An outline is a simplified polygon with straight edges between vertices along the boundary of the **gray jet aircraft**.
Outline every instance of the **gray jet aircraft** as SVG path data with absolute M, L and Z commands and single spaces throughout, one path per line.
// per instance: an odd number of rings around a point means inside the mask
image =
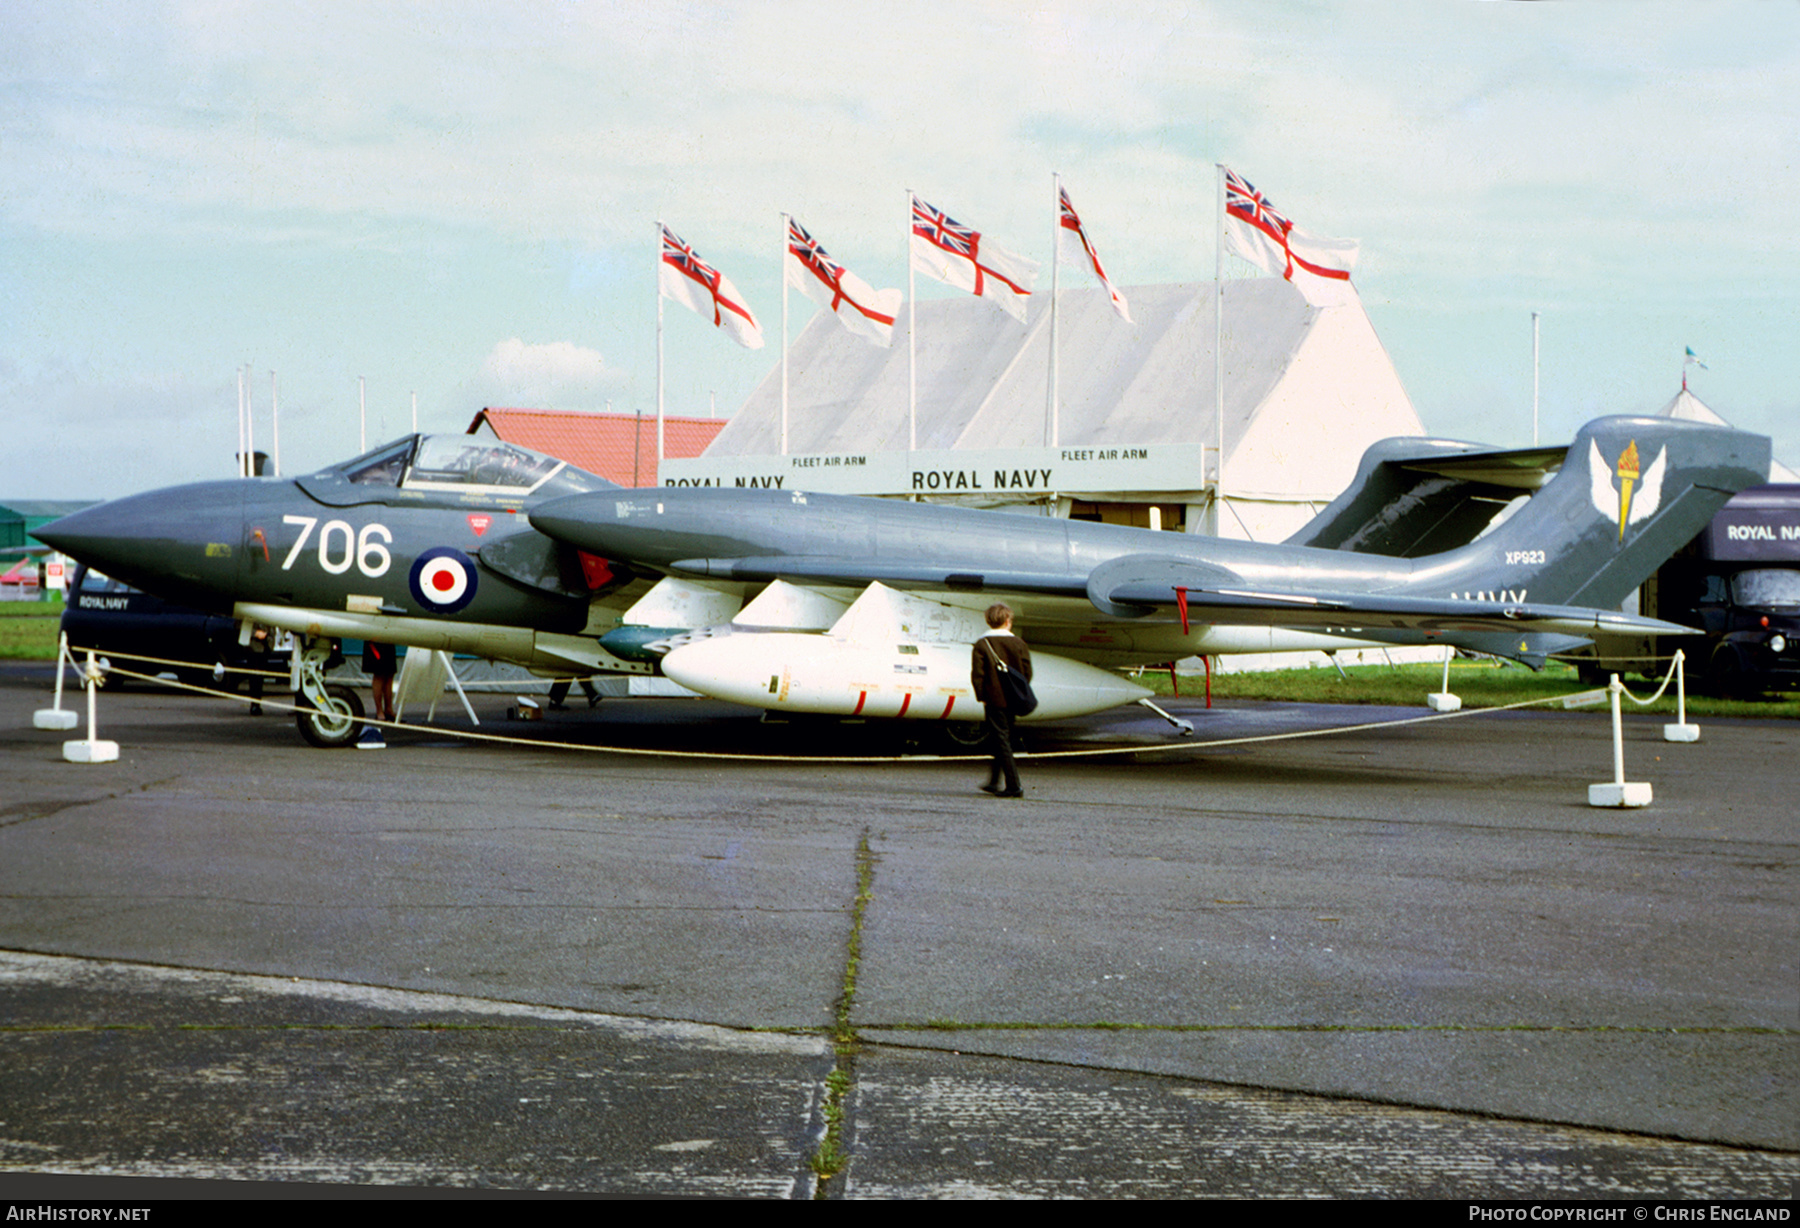
M 931 505 L 763 489 L 692 488 L 594 493 L 541 503 L 528 517 L 547 537 L 687 583 L 767 588 L 725 626 L 660 640 L 663 672 L 694 691 L 777 710 L 943 719 L 953 714 L 955 682 L 967 673 L 966 647 L 924 662 L 919 640 L 965 645 L 982 630 L 974 612 L 999 597 L 1015 607 L 1017 627 L 1043 656 L 1113 667 L 1163 662 L 1198 653 L 1341 647 L 1351 644 L 1449 644 L 1533 663 L 1618 627 L 1669 635 L 1682 629 L 1618 612 L 1619 605 L 1658 565 L 1693 537 L 1735 491 L 1765 480 L 1770 450 L 1766 437 L 1664 419 L 1608 417 L 1587 425 L 1570 448 L 1500 453 L 1446 441 L 1388 440 L 1370 450 L 1353 485 L 1292 541 L 1276 545 Z M 853 616 L 874 594 L 893 590 L 885 623 L 866 633 Z M 1510 497 L 1537 493 L 1479 539 Z M 753 639 L 718 634 L 720 629 L 763 631 Z
M 340 636 L 509 660 L 549 674 L 653 673 L 653 664 L 615 658 L 596 643 L 649 583 L 633 584 L 630 570 L 543 537 L 526 523 L 526 510 L 542 500 L 615 487 L 612 483 L 547 456 L 495 440 L 453 436 L 409 436 L 342 464 L 296 479 L 235 479 L 176 487 L 112 501 L 47 525 L 51 545 L 120 579 L 169 600 L 237 617 L 246 638 L 254 623 L 289 630 L 304 639 L 295 661 L 301 732 L 317 746 L 349 745 L 360 732 L 361 702 L 352 690 L 325 683 L 325 667 Z
M 1769 440 L 1728 429 L 1647 417 L 1590 422 L 1570 447 L 1504 452 L 1444 440 L 1389 440 L 1369 450 L 1353 485 L 1289 543 L 1265 544 L 935 505 L 763 489 L 626 489 L 521 448 L 465 436 L 413 436 L 309 477 L 209 483 L 136 496 L 72 515 L 38 534 L 62 550 L 157 594 L 303 635 L 296 671 L 304 734 L 320 745 L 354 741 L 361 706 L 352 693 L 326 687 L 322 670 L 335 636 L 353 636 L 508 660 L 545 673 L 662 673 L 694 691 L 781 712 L 926 720 L 955 727 L 983 716 L 968 684 L 968 646 L 985 629 L 979 611 L 1005 599 L 1034 650 L 1040 721 L 1095 711 L 1148 696 L 1116 670 L 1198 654 L 1388 644 L 1448 644 L 1537 664 L 1600 631 L 1671 635 L 1682 628 L 1617 612 L 1621 601 L 1739 490 L 1767 479 Z

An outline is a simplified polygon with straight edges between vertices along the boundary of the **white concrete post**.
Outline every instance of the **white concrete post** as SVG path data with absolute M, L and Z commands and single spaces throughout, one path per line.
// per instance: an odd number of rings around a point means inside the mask
M 70 740 L 63 743 L 63 755 L 66 761 L 81 763 L 97 763 L 116 761 L 120 755 L 117 742 L 98 740 L 97 735 L 97 711 L 96 696 L 100 675 L 95 663 L 93 650 L 87 652 L 85 675 L 87 688 L 88 716 L 88 738 L 84 740 Z
M 68 730 L 74 728 L 78 719 L 76 712 L 63 709 L 63 692 L 64 670 L 70 662 L 67 637 L 66 633 L 60 633 L 59 638 L 53 706 L 47 709 L 39 709 L 34 713 L 33 722 L 35 728 L 49 730 Z
M 1436 712 L 1454 712 L 1460 710 L 1461 698 L 1448 691 L 1448 677 L 1451 659 L 1454 651 L 1451 645 L 1445 644 L 1442 687 L 1440 692 L 1431 694 L 1427 698 L 1428 706 Z
M 1611 678 L 1608 688 L 1611 709 L 1614 773 L 1613 782 L 1589 785 L 1589 803 L 1590 807 L 1635 808 L 1649 805 L 1652 800 L 1652 786 L 1647 782 L 1626 782 L 1624 778 L 1621 697 L 1624 687 L 1616 672 Z
M 1700 732 L 1698 726 L 1688 723 L 1685 714 L 1685 653 L 1678 649 L 1674 655 L 1672 667 L 1675 671 L 1678 703 L 1677 722 L 1673 724 L 1665 724 L 1663 728 L 1664 740 L 1670 742 L 1698 742 Z

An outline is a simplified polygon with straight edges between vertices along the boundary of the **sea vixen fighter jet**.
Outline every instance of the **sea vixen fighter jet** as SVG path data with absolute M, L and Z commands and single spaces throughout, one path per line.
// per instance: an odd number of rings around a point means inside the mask
M 692 488 L 592 493 L 538 504 L 528 519 L 547 536 L 680 584 L 762 590 L 753 602 L 707 629 L 656 641 L 666 675 L 704 694 L 779 710 L 941 719 L 957 714 L 955 682 L 967 672 L 967 647 L 927 655 L 928 642 L 965 645 L 982 630 L 976 611 L 998 597 L 1008 602 L 1037 654 L 1114 667 L 1143 664 L 1202 653 L 1375 644 L 1445 643 L 1540 665 L 1547 654 L 1575 647 L 1595 632 L 1652 622 L 1617 612 L 1620 604 L 1658 565 L 1697 533 L 1733 492 L 1764 480 L 1770 453 L 1766 437 L 1665 419 L 1605 418 L 1587 425 L 1571 448 L 1502 453 L 1444 441 L 1389 440 L 1370 450 L 1353 486 L 1290 543 L 1266 544 L 948 507 L 765 489 Z M 1513 493 L 1537 492 L 1493 531 L 1470 541 Z
M 309 477 L 209 483 L 134 496 L 65 518 L 38 535 L 67 552 L 160 595 L 296 632 L 306 640 L 296 671 L 307 737 L 324 745 L 353 741 L 358 713 L 322 679 L 332 637 L 351 636 L 474 654 L 550 672 L 662 673 L 697 692 L 778 711 L 957 722 L 981 719 L 968 679 L 968 646 L 984 628 L 979 610 L 1005 599 L 1034 650 L 1040 721 L 1101 710 L 1148 694 L 1113 670 L 1203 653 L 1376 644 L 1445 643 L 1537 663 L 1601 630 L 1669 634 L 1674 626 L 1617 612 L 1624 597 L 1703 526 L 1733 492 L 1766 480 L 1769 440 L 1728 429 L 1663 419 L 1607 418 L 1587 425 L 1570 448 L 1505 453 L 1447 441 L 1391 440 L 1372 448 L 1351 488 L 1288 544 L 1266 544 L 923 504 L 756 489 L 626 489 L 521 448 L 465 436 L 413 436 Z M 1474 537 L 1510 495 L 1542 487 L 1497 528 Z

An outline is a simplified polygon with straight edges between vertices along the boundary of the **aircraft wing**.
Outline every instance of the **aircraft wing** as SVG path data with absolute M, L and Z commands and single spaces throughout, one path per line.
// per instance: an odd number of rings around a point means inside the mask
M 1100 565 L 1088 576 L 1087 595 L 1098 610 L 1119 617 L 1147 617 L 1162 611 L 1184 609 L 1194 621 L 1226 625 L 1266 625 L 1337 632 L 1400 630 L 1433 632 L 1441 637 L 1498 632 L 1588 637 L 1598 632 L 1655 635 L 1689 634 L 1689 627 L 1611 610 L 1506 600 L 1499 594 L 1483 594 L 1465 598 L 1423 598 L 1368 592 L 1297 591 L 1253 583 L 1223 569 L 1174 558 L 1131 554 Z
M 744 558 L 684 559 L 671 564 L 672 571 L 691 576 L 751 582 L 782 580 L 802 585 L 862 586 L 873 582 L 908 591 L 1024 593 L 1086 597 L 1102 615 L 1131 620 L 1177 612 L 1184 601 L 1190 618 L 1198 623 L 1338 631 L 1390 629 L 1473 635 L 1494 632 L 1513 637 L 1523 632 L 1585 638 L 1599 632 L 1657 635 L 1686 634 L 1690 629 L 1658 620 L 1589 608 L 1480 598 L 1432 599 L 1376 593 L 1286 589 L 1253 583 L 1226 568 L 1170 557 L 1131 554 L 1099 565 L 1082 581 L 1065 573 L 980 571 L 894 560 L 788 555 Z
M 861 587 L 874 582 L 905 591 L 947 590 L 954 592 L 980 591 L 1017 592 L 1082 597 L 1088 595 L 1083 581 L 1061 572 L 1003 571 L 885 559 L 853 559 L 840 556 L 783 555 L 764 557 L 690 558 L 668 564 L 671 570 L 686 576 L 749 582 L 785 581 L 798 584 Z

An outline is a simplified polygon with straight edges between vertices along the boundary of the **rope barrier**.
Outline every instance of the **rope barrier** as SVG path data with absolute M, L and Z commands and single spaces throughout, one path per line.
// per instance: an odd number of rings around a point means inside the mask
M 112 661 L 116 659 L 138 661 L 168 666 L 174 669 L 211 673 L 222 668 L 224 672 L 250 675 L 259 674 L 267 678 L 287 678 L 290 674 L 285 670 L 278 671 L 228 666 L 218 663 L 209 664 L 201 662 L 165 658 L 93 648 L 71 647 L 71 652 L 94 652 L 96 656 Z M 122 675 L 158 680 L 155 675 L 145 675 L 119 670 Z
M 227 674 L 257 675 L 272 679 L 289 679 L 289 671 L 260 669 L 199 662 L 93 649 L 96 655 L 111 661 L 117 659 L 169 666 L 173 669 L 212 673 L 222 669 Z M 531 687 L 567 682 L 573 685 L 589 675 L 572 675 L 541 678 L 535 677 L 515 682 L 493 681 L 461 683 L 465 690 L 481 693 L 505 693 Z M 136 674 L 120 670 L 125 676 L 146 677 L 153 681 L 166 682 L 157 676 Z M 618 675 L 624 677 L 651 676 L 647 675 Z M 72 651 L 90 651 L 85 648 Z
M 828 756 L 818 755 L 776 755 L 747 752 L 703 751 L 569 743 L 361 717 L 359 723 L 380 728 L 425 733 L 471 741 L 627 756 L 746 762 L 840 764 L 987 762 L 991 756 L 984 753 L 941 755 L 937 754 Z M 1188 741 L 1018 753 L 1014 757 L 1036 761 L 1194 751 L 1385 729 L 1508 711 L 1549 704 L 1571 705 L 1605 698 L 1606 691 L 1589 691 L 1532 699 L 1498 706 L 1366 722 L 1320 729 L 1245 736 L 1201 742 Z M 116 673 L 168 687 L 239 703 L 247 702 L 239 695 L 114 667 Z M 307 711 L 296 704 L 264 698 L 264 707 L 290 712 Z
M 1660 699 L 1676 676 L 1678 670 L 1685 659 L 1684 654 L 1679 650 L 1670 658 L 1671 664 L 1657 690 L 1648 698 L 1640 699 L 1621 683 L 1621 694 L 1641 706 L 1647 706 Z

